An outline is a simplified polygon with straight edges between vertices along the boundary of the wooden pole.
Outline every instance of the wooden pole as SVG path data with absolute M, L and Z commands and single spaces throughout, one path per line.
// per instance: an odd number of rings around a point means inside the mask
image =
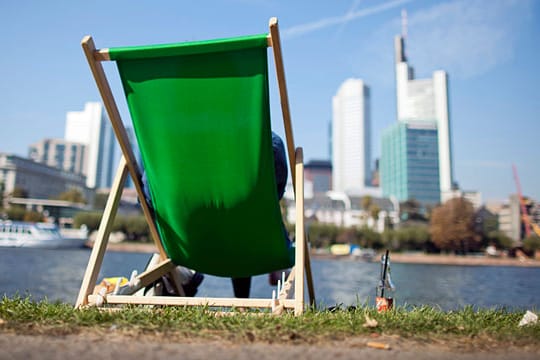
M 97 280 L 108 242 L 109 237 L 117 210 L 120 200 L 127 173 L 127 168 L 125 159 L 122 155 L 120 162 L 106 205 L 99 227 L 97 236 L 94 244 L 92 250 L 78 296 L 75 306 L 77 309 L 88 303 L 88 297 L 92 292 Z
M 273 47 L 274 60 L 276 68 L 276 73 L 280 96 L 280 100 L 284 125 L 289 161 L 293 187 L 296 192 L 296 177 L 295 166 L 296 162 L 295 155 L 296 150 L 294 140 L 288 97 L 281 47 L 277 18 L 273 17 L 269 22 L 271 46 Z
M 304 308 L 304 281 L 305 259 L 305 250 L 304 219 L 303 168 L 303 155 L 302 148 L 298 148 L 295 155 L 296 163 L 296 195 L 295 199 L 296 203 L 296 216 L 295 233 L 296 237 L 295 256 L 295 315 L 302 315 Z
M 108 53 L 96 50 L 93 40 L 90 36 L 85 36 L 81 43 L 85 54 L 111 122 L 115 135 L 119 142 L 122 153 L 126 160 L 128 170 L 133 180 L 137 194 L 139 198 L 145 218 L 149 226 L 150 234 L 153 239 L 162 260 L 166 259 L 167 256 L 160 239 L 153 216 L 147 203 L 143 191 L 143 187 L 140 172 L 128 138 L 127 133 L 124 127 L 116 104 L 102 66 L 96 58 L 105 60 L 109 58 Z

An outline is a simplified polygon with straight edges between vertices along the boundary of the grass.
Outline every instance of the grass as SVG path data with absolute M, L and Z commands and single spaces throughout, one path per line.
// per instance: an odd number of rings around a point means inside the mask
M 378 313 L 371 307 L 361 306 L 351 309 L 339 309 L 335 311 L 308 310 L 301 318 L 290 315 L 278 316 L 250 316 L 244 313 L 233 316 L 218 317 L 206 308 L 183 308 L 173 307 L 153 308 L 131 307 L 112 312 L 100 311 L 94 308 L 77 311 L 69 304 L 42 301 L 36 302 L 28 298 L 17 297 L 11 298 L 3 297 L 0 302 L 0 332 L 13 332 L 19 334 L 76 334 L 86 331 L 109 332 L 113 330 L 118 334 L 131 336 L 150 335 L 169 339 L 180 338 L 224 340 L 239 342 L 263 341 L 268 342 L 316 343 L 345 340 L 354 337 L 368 337 L 391 336 L 419 341 L 466 341 L 473 342 L 478 339 L 503 346 L 509 345 L 538 347 L 540 343 L 540 323 L 523 327 L 517 327 L 524 312 L 513 312 L 502 309 L 475 309 L 470 306 L 457 311 L 446 312 L 429 307 L 406 308 L 400 307 L 386 313 Z M 377 320 L 377 326 L 366 327 L 366 317 Z

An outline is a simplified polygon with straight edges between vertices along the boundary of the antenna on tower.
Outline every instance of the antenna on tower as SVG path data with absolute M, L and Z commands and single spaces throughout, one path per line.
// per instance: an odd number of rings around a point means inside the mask
M 406 9 L 402 9 L 401 12 L 401 24 L 402 28 L 401 32 L 402 32 L 401 36 L 402 40 L 402 55 L 405 62 L 407 59 L 406 48 L 405 43 L 407 36 L 407 28 L 408 24 L 407 17 L 407 13 Z
M 401 12 L 401 17 L 402 35 L 403 39 L 406 39 L 407 35 L 407 24 L 408 26 L 407 17 L 407 13 L 406 9 L 402 9 Z

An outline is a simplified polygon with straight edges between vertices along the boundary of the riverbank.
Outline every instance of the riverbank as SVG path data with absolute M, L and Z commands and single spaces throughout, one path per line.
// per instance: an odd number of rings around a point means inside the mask
M 274 316 L 257 312 L 242 311 L 226 316 L 219 316 L 205 308 L 161 307 L 126 307 L 118 311 L 104 311 L 91 307 L 83 310 L 75 309 L 69 304 L 30 301 L 28 298 L 4 298 L 0 299 L 0 359 L 56 359 L 61 358 L 130 360 L 139 358 L 150 359 L 176 358 L 197 359 L 273 359 L 382 358 L 425 359 L 532 359 L 540 355 L 539 331 L 540 323 L 518 326 L 523 317 L 524 311 L 515 312 L 502 309 L 475 309 L 468 307 L 458 311 L 446 312 L 430 307 L 409 308 L 397 307 L 392 311 L 378 313 L 373 307 L 362 307 L 321 311 L 309 310 L 299 317 L 291 315 Z
M 463 256 L 440 254 L 408 253 L 391 253 L 391 259 L 393 263 L 427 264 L 438 265 L 480 266 L 506 266 L 529 267 L 540 267 L 540 260 L 527 258 L 515 258 L 495 257 L 472 255 Z M 152 253 L 157 251 L 154 243 L 143 243 L 121 242 L 119 243 L 109 243 L 108 250 L 113 251 L 131 252 Z M 315 259 L 331 259 L 353 261 L 364 261 L 350 256 L 337 256 L 316 251 L 312 251 L 311 257 Z M 371 261 L 379 262 L 380 255 L 377 255 Z
M 388 358 L 417 359 L 535 359 L 540 355 L 539 323 L 518 327 L 524 313 L 490 309 L 476 310 L 468 308 L 459 311 L 443 312 L 433 308 L 421 307 L 408 310 L 398 307 L 394 311 L 379 313 L 370 307 L 329 311 L 308 311 L 302 316 L 263 316 L 259 313 L 239 312 L 231 316 L 219 316 L 203 308 L 126 308 L 121 311 L 106 312 L 93 308 L 78 311 L 68 304 L 37 303 L 24 299 L 4 299 L 0 300 L 0 359 L 55 359 L 59 358 L 98 359 L 114 358 L 118 360 L 175 358 L 198 359 L 218 358 L 223 359 L 325 359 L 330 358 L 351 359 L 355 358 L 384 359 Z

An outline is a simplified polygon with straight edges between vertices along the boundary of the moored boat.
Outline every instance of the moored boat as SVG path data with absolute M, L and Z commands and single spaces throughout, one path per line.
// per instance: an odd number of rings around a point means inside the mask
M 87 241 L 87 237 L 65 237 L 61 235 L 58 227 L 54 224 L 11 221 L 0 221 L 0 247 L 20 247 L 43 248 L 49 248 L 53 249 L 60 248 L 76 248 L 83 247 Z

